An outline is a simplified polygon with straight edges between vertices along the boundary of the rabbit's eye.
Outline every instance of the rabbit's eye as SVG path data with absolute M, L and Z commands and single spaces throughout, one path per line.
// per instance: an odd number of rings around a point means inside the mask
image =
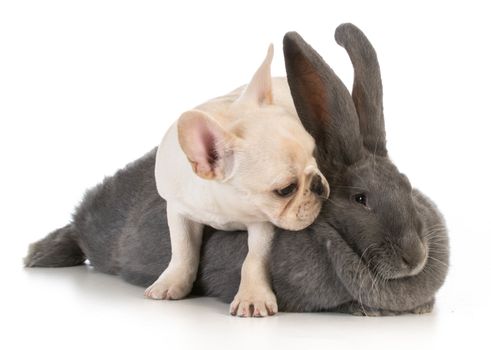
M 354 195 L 353 200 L 362 205 L 367 206 L 367 199 L 365 194 L 363 193 L 358 194 Z

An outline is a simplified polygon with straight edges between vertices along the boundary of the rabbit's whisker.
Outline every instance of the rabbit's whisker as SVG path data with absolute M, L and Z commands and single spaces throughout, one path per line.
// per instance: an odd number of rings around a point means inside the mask
M 366 191 L 366 188 L 357 186 L 332 186 L 332 189 L 341 188 L 358 189 L 364 191 Z
M 449 267 L 449 265 L 442 261 L 434 257 L 430 256 L 428 256 L 428 259 L 431 259 L 441 264 L 447 268 Z
M 346 207 L 337 203 L 333 200 L 329 198 L 327 200 L 332 203 L 332 204 L 341 208 L 346 208 Z

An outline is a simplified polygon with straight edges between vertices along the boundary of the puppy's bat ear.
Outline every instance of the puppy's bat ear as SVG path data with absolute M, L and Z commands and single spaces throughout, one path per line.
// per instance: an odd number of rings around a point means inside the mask
M 271 65 L 274 53 L 274 49 L 272 44 L 270 44 L 265 58 L 261 65 L 258 69 L 240 97 L 236 102 L 241 103 L 268 104 L 272 104 L 272 88 L 271 69 Z
M 283 42 L 284 55 L 288 81 L 297 112 L 302 123 L 308 132 L 314 137 L 319 151 L 316 156 L 323 158 L 319 163 L 330 168 L 327 172 L 332 173 L 334 167 L 353 164 L 361 158 L 362 142 L 359 130 L 358 116 L 350 94 L 344 85 L 334 72 L 314 49 L 304 41 L 302 37 L 296 32 L 290 32 L 285 35 Z
M 178 139 L 181 147 L 188 159 L 194 172 L 203 179 L 214 180 L 224 180 L 230 175 L 233 164 L 233 147 L 235 139 L 234 135 L 226 131 L 215 121 L 202 111 L 192 110 L 182 114 L 178 121 Z

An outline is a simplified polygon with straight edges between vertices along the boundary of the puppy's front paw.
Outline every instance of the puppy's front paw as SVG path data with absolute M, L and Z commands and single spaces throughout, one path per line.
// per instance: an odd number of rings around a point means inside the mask
M 192 286 L 192 281 L 186 278 L 174 276 L 168 274 L 162 276 L 150 286 L 146 289 L 144 295 L 149 298 L 159 300 L 165 299 L 166 300 L 172 300 L 181 299 L 185 297 L 191 290 Z
M 255 289 L 249 290 L 245 287 L 244 289 L 240 289 L 230 306 L 230 314 L 235 316 L 244 317 L 263 317 L 276 314 L 278 310 L 276 298 L 273 292 L 269 289 L 253 290 Z

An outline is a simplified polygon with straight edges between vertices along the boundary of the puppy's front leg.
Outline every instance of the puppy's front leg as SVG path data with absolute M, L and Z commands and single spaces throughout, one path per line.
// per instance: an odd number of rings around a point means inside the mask
M 167 202 L 167 215 L 171 241 L 172 251 L 172 256 L 169 265 L 156 281 L 149 287 L 145 290 L 145 296 L 154 299 L 180 299 L 184 297 L 191 291 L 193 283 L 196 278 L 199 262 L 199 257 L 202 237 L 203 225 L 190 220 L 186 217 L 174 210 L 171 204 Z
M 275 314 L 278 310 L 275 295 L 272 290 L 268 270 L 269 257 L 274 233 L 274 228 L 272 224 L 266 223 L 256 223 L 248 226 L 248 246 L 249 250 L 242 266 L 240 287 L 231 305 L 230 310 L 230 314 L 245 317 L 261 317 Z

